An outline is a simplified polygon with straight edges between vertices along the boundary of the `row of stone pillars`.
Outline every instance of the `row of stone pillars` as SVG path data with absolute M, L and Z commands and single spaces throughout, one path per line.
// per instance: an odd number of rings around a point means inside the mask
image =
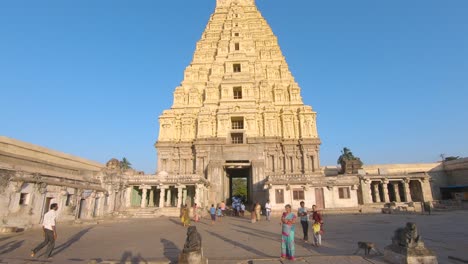
M 372 194 L 373 202 L 377 203 L 384 202 L 410 202 L 412 201 L 410 188 L 409 184 L 409 180 L 397 181 L 387 181 L 386 180 L 379 182 L 371 182 L 372 190 Z M 390 184 L 393 188 L 394 201 L 390 200 L 389 192 L 389 188 Z M 403 183 L 404 193 L 403 197 L 400 196 L 399 185 L 402 181 Z M 380 191 L 380 187 L 383 192 L 383 201 L 381 198 Z
M 389 186 L 393 186 L 393 197 L 395 202 L 411 202 L 412 200 L 410 186 L 410 180 L 408 179 L 396 180 L 390 181 L 386 179 L 373 180 L 371 179 L 364 179 L 361 181 L 361 185 L 363 204 L 379 203 L 384 202 L 391 202 L 389 192 Z M 401 196 L 400 194 L 400 183 L 404 184 L 403 185 L 403 191 Z
M 138 187 L 142 192 L 141 208 L 151 207 L 155 206 L 154 201 L 154 191 L 155 189 L 148 185 L 142 185 Z M 155 187 L 160 190 L 159 208 L 170 207 L 172 191 L 171 186 L 167 185 L 159 185 Z M 177 208 L 181 208 L 183 201 L 187 200 L 187 185 L 174 185 L 175 189 L 177 189 Z M 198 204 L 202 201 L 206 195 L 206 186 L 199 184 L 195 184 L 195 193 L 194 202 Z M 150 193 L 148 201 L 147 199 L 148 189 Z

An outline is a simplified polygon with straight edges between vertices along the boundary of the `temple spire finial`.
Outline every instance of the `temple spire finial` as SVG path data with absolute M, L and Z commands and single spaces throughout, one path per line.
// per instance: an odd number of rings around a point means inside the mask
M 217 4 L 217 7 L 222 7 L 229 6 L 233 3 L 236 3 L 240 5 L 255 5 L 255 0 L 216 0 Z

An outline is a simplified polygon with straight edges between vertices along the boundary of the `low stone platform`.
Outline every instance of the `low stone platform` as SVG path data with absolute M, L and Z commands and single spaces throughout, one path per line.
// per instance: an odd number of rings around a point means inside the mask
M 368 258 L 364 256 L 362 251 L 353 257 L 358 241 L 367 241 L 375 243 L 376 247 L 383 253 L 385 246 L 391 243 L 391 238 L 395 229 L 405 225 L 409 221 L 417 223 L 427 247 L 436 253 L 440 263 L 458 263 L 448 259 L 450 255 L 464 260 L 466 255 L 468 228 L 468 211 L 454 211 L 445 213 L 435 213 L 428 215 L 407 214 L 349 215 L 324 215 L 324 234 L 322 238 L 322 247 L 317 248 L 302 241 L 302 229 L 299 223 L 296 227 L 296 262 L 292 262 L 280 259 L 281 230 L 278 217 L 273 217 L 269 223 L 263 220 L 253 224 L 246 218 L 226 217 L 212 226 L 210 220 L 206 218 L 195 224 L 202 238 L 204 254 L 210 264 L 290 263 L 323 263 L 327 264 L 342 263 L 368 263 L 383 264 L 382 257 L 373 254 Z M 39 253 L 37 258 L 29 259 L 30 250 L 43 240 L 42 230 L 34 229 L 12 235 L 0 235 L 0 263 L 18 264 L 33 263 L 91 263 L 94 259 L 95 263 L 155 263 L 159 264 L 176 263 L 185 243 L 187 230 L 180 223 L 178 218 L 159 217 L 154 219 L 120 219 L 116 221 L 107 221 L 92 225 L 75 225 L 59 223 L 57 227 L 58 237 L 53 255 L 53 261 L 49 262 Z

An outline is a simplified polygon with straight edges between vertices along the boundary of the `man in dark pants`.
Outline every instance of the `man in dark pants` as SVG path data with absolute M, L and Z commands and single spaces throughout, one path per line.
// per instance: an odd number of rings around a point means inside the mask
M 302 239 L 306 242 L 308 242 L 308 215 L 307 210 L 304 206 L 304 201 L 300 201 L 300 206 L 298 210 L 298 216 L 300 219 L 303 231 L 304 238 Z
M 56 213 L 58 206 L 55 202 L 50 206 L 50 210 L 44 215 L 43 225 L 44 237 L 44 241 L 31 251 L 31 257 L 35 256 L 37 252 L 47 245 L 47 249 L 46 250 L 45 255 L 48 259 L 52 259 L 52 252 L 55 245 L 55 241 L 57 237 L 56 228 Z

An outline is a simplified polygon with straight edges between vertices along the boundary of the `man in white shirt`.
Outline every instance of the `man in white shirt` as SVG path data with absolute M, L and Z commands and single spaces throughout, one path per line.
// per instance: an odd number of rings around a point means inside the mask
M 31 257 L 35 256 L 37 252 L 47 245 L 47 250 L 46 248 L 45 256 L 50 259 L 52 258 L 52 252 L 55 245 L 55 241 L 57 237 L 56 228 L 56 212 L 58 208 L 57 203 L 53 203 L 50 207 L 50 210 L 44 215 L 43 224 L 44 237 L 44 241 L 31 251 Z
M 268 199 L 265 205 L 266 215 L 266 220 L 269 221 L 270 221 L 271 209 L 270 199 L 269 201 Z

